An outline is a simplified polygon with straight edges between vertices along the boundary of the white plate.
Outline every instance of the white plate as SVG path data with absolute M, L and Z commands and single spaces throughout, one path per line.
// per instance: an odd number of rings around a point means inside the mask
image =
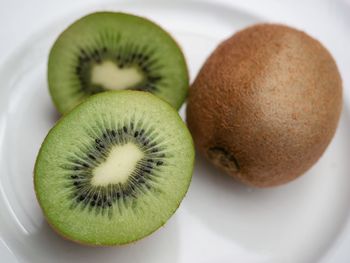
M 195 172 L 190 189 L 180 208 L 164 227 L 152 235 L 132 245 L 112 248 L 97 248 L 85 247 L 65 240 L 54 233 L 46 223 L 36 201 L 32 181 L 33 165 L 41 142 L 58 117 L 49 97 L 46 80 L 46 64 L 48 52 L 55 38 L 64 27 L 92 9 L 81 11 L 53 24 L 26 42 L 18 52 L 9 58 L 0 70 L 1 87 L 0 94 L 0 262 L 76 262 L 189 263 L 232 263 L 304 263 L 317 262 L 326 257 L 327 262 L 345 262 L 350 256 L 350 251 L 344 250 L 342 241 L 350 237 L 348 228 L 350 191 L 350 142 L 349 137 L 350 121 L 348 109 L 344 109 L 340 125 L 333 141 L 322 158 L 306 175 L 287 185 L 270 189 L 258 190 L 245 187 L 219 172 L 201 158 L 197 158 Z M 257 17 L 223 5 L 176 1 L 172 2 L 158 1 L 131 2 L 100 6 L 99 9 L 122 10 L 146 16 L 156 21 L 171 32 L 184 49 L 193 79 L 206 57 L 219 42 L 241 28 L 260 21 Z M 334 248 L 340 249 L 341 253 L 333 253 Z

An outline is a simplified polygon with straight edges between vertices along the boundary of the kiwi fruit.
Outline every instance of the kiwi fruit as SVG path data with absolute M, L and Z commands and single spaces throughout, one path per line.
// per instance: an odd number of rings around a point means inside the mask
M 61 118 L 48 134 L 41 147 L 35 164 L 34 181 L 36 195 L 47 221 L 58 233 L 71 240 L 84 244 L 100 246 L 125 244 L 143 238 L 165 224 L 178 207 L 188 189 L 192 176 L 194 157 L 194 148 L 191 136 L 187 128 L 173 107 L 150 93 L 139 91 L 124 90 L 105 92 L 92 96 Z
M 187 67 L 183 53 L 173 38 L 159 26 L 148 20 L 131 14 L 108 12 L 98 12 L 86 16 L 73 23 L 56 40 L 49 54 L 48 69 L 48 83 L 51 96 L 58 111 L 64 114 L 88 97 L 93 94 L 109 90 L 132 89 L 150 92 L 166 101 L 178 110 L 188 94 L 189 79 Z
M 330 142 L 336 130 L 342 107 L 342 83 L 336 64 L 330 53 L 316 40 L 305 33 L 283 25 L 273 24 L 258 24 L 242 30 L 220 44 L 207 60 L 201 69 L 190 90 L 187 111 L 187 122 L 197 147 L 212 163 L 240 181 L 251 186 L 260 187 L 276 186 L 293 180 L 309 169 L 321 156 Z

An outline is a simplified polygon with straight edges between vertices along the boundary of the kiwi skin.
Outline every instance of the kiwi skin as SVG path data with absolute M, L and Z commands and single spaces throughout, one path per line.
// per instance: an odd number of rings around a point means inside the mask
M 342 87 L 341 78 L 335 62 L 330 53 L 316 40 L 305 33 L 283 25 L 273 24 L 258 24 L 237 33 L 219 45 L 203 66 L 190 89 L 187 110 L 187 122 L 198 150 L 215 165 L 245 184 L 256 187 L 267 187 L 280 185 L 295 179 L 309 169 L 322 155 L 334 135 L 339 119 L 342 107 Z

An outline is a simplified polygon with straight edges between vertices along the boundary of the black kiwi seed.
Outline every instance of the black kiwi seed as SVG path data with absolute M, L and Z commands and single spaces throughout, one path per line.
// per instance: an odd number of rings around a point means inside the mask
M 148 80 L 151 82 L 156 82 L 162 79 L 160 76 L 151 76 L 147 78 L 149 79 Z
M 151 170 L 146 169 L 142 170 L 146 173 L 149 173 L 150 175 L 151 171 Z
M 143 183 L 145 183 L 144 179 L 141 178 L 137 181 L 142 184 Z
M 127 197 L 129 194 L 130 193 L 128 189 L 125 189 L 125 191 L 124 189 L 122 193 L 124 197 Z

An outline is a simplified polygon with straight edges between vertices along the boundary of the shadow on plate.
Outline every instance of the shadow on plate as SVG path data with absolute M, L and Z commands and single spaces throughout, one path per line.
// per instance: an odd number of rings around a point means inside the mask
M 30 259 L 29 262 L 48 262 L 52 263 L 57 262 L 72 262 L 77 263 L 82 262 L 86 263 L 93 262 L 99 262 L 103 263 L 114 262 L 122 262 L 145 263 L 143 262 L 161 263 L 166 262 L 173 263 L 177 262 L 178 254 L 178 226 L 176 220 L 176 215 L 167 223 L 166 227 L 160 229 L 149 236 L 132 244 L 114 247 L 93 247 L 81 245 L 65 239 L 58 235 L 44 220 L 37 231 L 29 236 L 27 242 L 31 244 L 20 250 L 22 252 L 26 251 L 25 259 Z
M 62 116 L 56 109 L 53 103 L 53 101 L 51 106 L 46 108 L 49 109 L 45 112 L 43 117 L 46 121 L 46 123 L 49 123 L 52 128 L 55 124 Z
M 348 109 L 344 109 L 337 133 L 321 160 L 304 175 L 288 184 L 273 188 L 259 189 L 244 186 L 217 169 L 201 156 L 197 156 L 193 181 L 183 207 L 203 225 L 226 240 L 230 240 L 243 247 L 259 251 L 276 251 L 276 249 L 285 249 L 285 253 L 293 255 L 299 251 L 306 251 L 305 247 L 310 248 L 307 253 L 306 258 L 314 260 L 320 253 L 324 253 L 334 241 L 340 232 L 346 221 L 349 213 L 350 186 L 350 178 L 348 174 L 350 164 L 347 159 L 350 154 L 350 143 L 348 139 L 349 123 L 350 118 Z M 314 239 L 314 244 L 304 241 Z M 296 241 L 300 242 L 297 248 L 295 245 Z M 304 249 L 300 248 L 305 245 Z

